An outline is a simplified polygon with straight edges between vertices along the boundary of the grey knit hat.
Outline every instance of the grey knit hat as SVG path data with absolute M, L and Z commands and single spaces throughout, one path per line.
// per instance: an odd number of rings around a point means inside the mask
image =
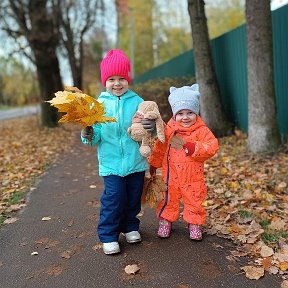
M 180 88 L 172 87 L 170 87 L 170 94 L 168 98 L 169 103 L 170 103 L 173 114 L 174 115 L 175 115 L 181 110 L 186 109 L 190 110 L 196 114 L 198 115 L 200 110 L 200 105 L 199 100 L 200 94 L 199 90 L 199 86 L 198 84 L 194 84 L 190 87 L 188 86 L 184 86 Z

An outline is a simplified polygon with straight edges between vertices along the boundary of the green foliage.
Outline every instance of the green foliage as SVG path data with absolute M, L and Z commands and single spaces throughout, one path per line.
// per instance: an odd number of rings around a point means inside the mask
M 153 14 L 153 27 L 154 59 L 154 67 L 165 62 L 176 56 L 185 52 L 192 48 L 192 40 L 190 20 L 188 13 L 187 1 L 166 1 L 164 6 L 162 1 L 154 1 Z
M 127 10 L 123 5 L 119 21 L 119 42 L 118 44 L 119 48 L 123 50 L 131 60 L 134 70 L 135 75 L 139 75 L 153 67 L 153 37 L 152 16 L 153 0 L 140 1 L 128 0 L 122 2 L 127 2 Z
M 243 218 L 253 218 L 254 217 L 253 213 L 249 212 L 251 211 L 244 210 L 240 210 L 239 213 L 240 217 Z
M 9 206 L 12 205 L 18 204 L 23 198 L 24 194 L 24 191 L 17 191 L 19 192 L 14 192 L 11 196 L 10 198 L 4 200 L 4 202 L 8 204 Z
M 8 61 L 3 58 L 0 58 L 0 105 L 16 106 L 34 103 L 38 101 L 39 90 L 38 89 L 36 76 L 34 72 L 15 59 L 13 58 L 8 60 Z
M 165 30 L 163 32 L 165 36 L 159 39 L 158 40 L 157 48 L 155 52 L 157 55 L 156 61 L 157 61 L 156 65 L 167 61 L 174 57 L 179 55 L 187 51 L 192 48 L 192 44 L 191 33 L 190 31 L 188 32 L 183 31 L 183 29 L 177 27 L 173 27 Z
M 273 244 L 278 243 L 281 238 L 284 239 L 288 239 L 288 233 L 286 231 L 282 230 L 276 230 L 274 231 L 265 231 L 265 232 L 261 234 L 261 238 L 265 244 L 266 242 L 267 246 L 269 244 Z
M 267 230 L 270 224 L 269 220 L 265 219 L 266 220 L 263 220 L 260 224 L 264 230 Z
M 245 4 L 243 0 L 219 0 L 217 1 L 213 1 L 210 5 L 208 4 L 206 8 L 207 24 L 208 24 L 209 34 L 210 38 L 212 39 L 221 35 L 241 25 L 245 22 Z
M 181 77 L 177 78 L 170 78 L 150 80 L 144 83 L 139 84 L 131 85 L 131 89 L 140 95 L 144 100 L 148 100 L 155 101 L 158 105 L 162 118 L 166 122 L 170 119 L 172 115 L 171 108 L 168 101 L 169 91 L 170 86 L 178 87 L 176 88 L 181 87 L 185 85 L 190 86 L 195 83 L 195 79 L 190 77 Z
M 273 230 L 269 228 L 270 222 L 269 220 L 265 219 L 260 223 L 264 231 L 261 235 L 261 239 L 264 240 L 262 241 L 268 245 L 271 244 L 276 244 L 278 243 L 280 239 L 288 239 L 288 232 L 281 229 L 282 230 Z
M 3 215 L 0 215 L 0 226 L 7 218 L 7 216 Z
M 97 33 L 87 41 L 87 45 L 85 46 L 85 50 L 83 62 L 83 83 L 82 90 L 89 95 L 98 95 L 100 90 L 97 86 L 97 80 L 100 79 L 100 71 L 99 67 L 102 59 L 103 53 L 102 42 L 101 44 L 102 39 L 102 35 Z

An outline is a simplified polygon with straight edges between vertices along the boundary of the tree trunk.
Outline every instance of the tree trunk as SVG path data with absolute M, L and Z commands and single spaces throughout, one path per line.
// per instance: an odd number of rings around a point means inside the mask
M 201 116 L 207 125 L 217 137 L 225 136 L 232 132 L 231 125 L 228 121 L 224 112 L 221 102 L 219 88 L 213 64 L 210 44 L 206 17 L 204 7 L 204 0 L 188 0 L 188 9 L 190 18 L 192 33 L 194 58 L 195 60 L 196 76 L 196 80 L 200 87 L 200 108 Z
M 272 29 L 272 25 L 270 5 L 270 0 L 246 0 L 247 43 L 248 83 L 248 93 L 249 97 L 248 102 L 248 151 L 256 153 L 272 151 L 278 148 L 280 144 L 280 139 L 276 117 L 275 98 L 274 85 L 273 62 Z
M 31 24 L 31 29 L 27 39 L 33 52 L 35 59 L 35 63 L 37 70 L 40 91 L 41 105 L 41 125 L 51 127 L 57 126 L 58 116 L 56 109 L 50 106 L 49 103 L 44 102 L 53 98 L 55 92 L 63 89 L 58 60 L 56 53 L 56 49 L 58 44 L 58 33 L 54 30 L 54 26 L 52 20 L 47 13 L 46 3 L 47 1 L 31 0 L 29 4 L 29 13 Z
M 53 98 L 55 92 L 63 89 L 62 85 L 57 57 L 49 57 L 48 62 L 44 63 L 41 61 L 42 57 L 45 57 L 45 54 L 41 56 L 41 51 L 37 51 L 39 59 L 36 58 L 36 65 L 40 91 L 41 101 L 41 125 L 49 127 L 53 127 L 57 126 L 58 121 L 59 117 L 57 110 L 45 101 L 50 100 Z

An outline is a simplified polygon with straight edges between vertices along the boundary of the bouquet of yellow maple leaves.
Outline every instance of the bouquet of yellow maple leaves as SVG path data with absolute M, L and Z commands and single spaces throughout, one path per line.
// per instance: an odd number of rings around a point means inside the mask
M 104 116 L 105 112 L 104 104 L 99 102 L 92 97 L 84 93 L 76 87 L 65 86 L 64 91 L 59 91 L 55 93 L 55 97 L 48 101 L 50 105 L 57 108 L 58 112 L 67 113 L 60 118 L 59 122 L 72 122 L 81 124 L 83 127 L 90 126 L 97 123 L 114 122 L 116 121 L 115 118 L 111 117 Z

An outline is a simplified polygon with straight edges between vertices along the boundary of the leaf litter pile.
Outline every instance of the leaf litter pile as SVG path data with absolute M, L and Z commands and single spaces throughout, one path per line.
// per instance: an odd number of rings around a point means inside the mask
M 0 223 L 11 223 L 16 218 L 11 218 L 11 213 L 20 209 L 25 205 L 24 195 L 31 189 L 37 178 L 46 170 L 48 166 L 54 163 L 56 159 L 71 147 L 76 134 L 72 133 L 75 129 L 72 124 L 66 124 L 56 128 L 40 128 L 38 124 L 38 120 L 36 116 L 3 121 L 0 122 L 1 135 L 0 142 Z
M 204 204 L 208 213 L 206 230 L 208 234 L 226 238 L 236 243 L 238 248 L 231 252 L 229 260 L 236 261 L 243 256 L 248 256 L 251 262 L 241 269 L 249 279 L 258 279 L 266 273 L 281 275 L 284 280 L 283 284 L 287 287 L 288 269 L 288 151 L 287 144 L 276 153 L 261 155 L 251 155 L 246 152 L 246 136 L 238 132 L 233 136 L 220 139 L 220 149 L 217 155 L 205 163 L 206 182 L 208 187 L 208 197 Z M 62 154 L 72 146 L 76 131 L 75 126 L 67 124 L 52 129 L 39 127 L 37 117 L 32 117 L 9 120 L 0 122 L 1 131 L 0 146 L 0 222 L 9 223 L 11 213 L 18 210 L 25 205 L 25 192 L 29 191 L 39 176 Z
M 217 155 L 205 163 L 206 181 L 208 188 L 208 198 L 205 204 L 208 214 L 207 233 L 230 239 L 239 246 L 236 250 L 231 252 L 228 260 L 235 261 L 242 256 L 247 256 L 251 258 L 251 264 L 242 268 L 249 279 L 258 279 L 266 273 L 282 275 L 283 280 L 288 278 L 288 161 L 288 148 L 287 144 L 276 153 L 261 155 L 251 155 L 246 152 L 246 136 L 236 130 L 235 136 L 220 138 L 220 149 Z M 284 280 L 286 288 L 288 283 Z

